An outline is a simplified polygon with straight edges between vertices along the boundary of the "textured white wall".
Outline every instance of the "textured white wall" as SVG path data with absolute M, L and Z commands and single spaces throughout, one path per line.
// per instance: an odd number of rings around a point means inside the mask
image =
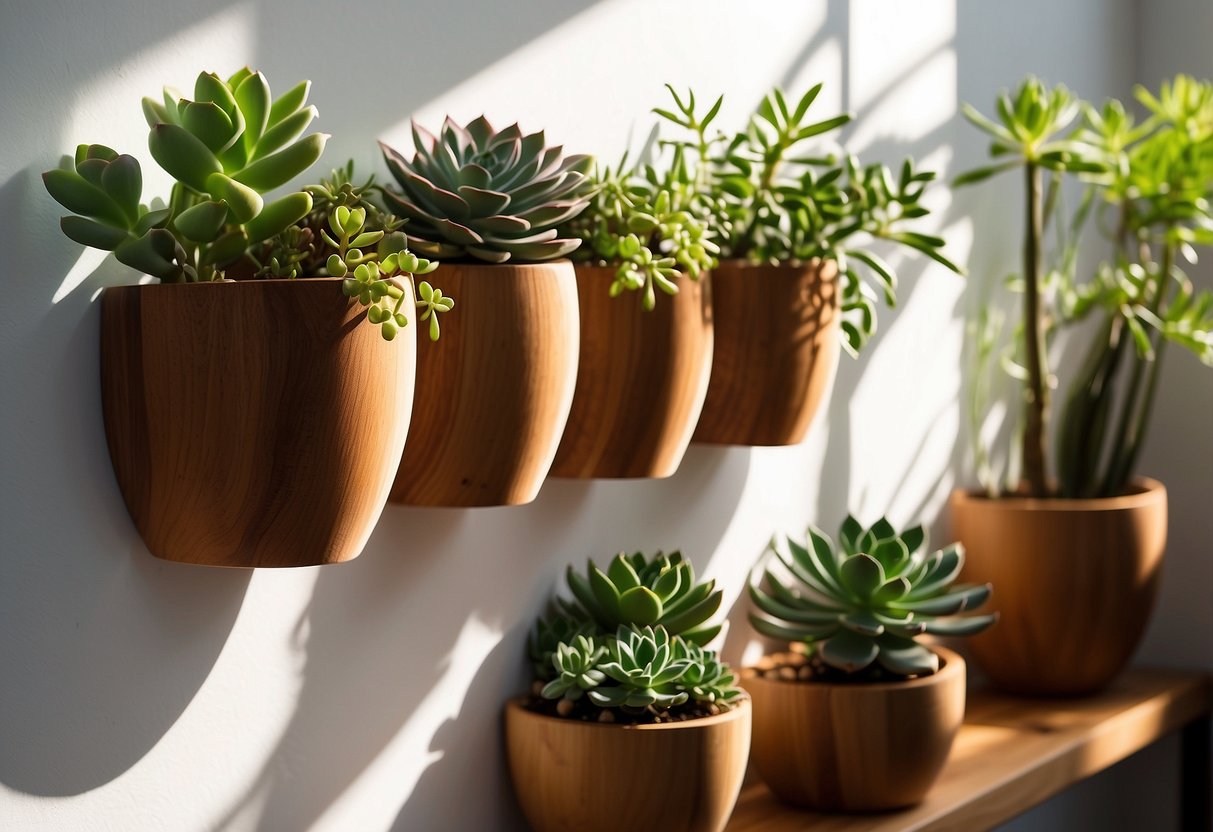
M 613 157 L 650 126 L 644 111 L 663 100 L 662 81 L 728 95 L 722 119 L 736 124 L 767 87 L 826 81 L 820 112 L 842 105 L 862 114 L 850 132 L 852 148 L 894 163 L 907 152 L 954 173 L 981 159 L 985 146 L 955 114 L 963 99 L 988 107 L 995 93 L 1031 70 L 1094 97 L 1127 92 L 1134 75 L 1133 2 L 874 2 L 646 2 L 639 0 L 420 3 L 373 0 L 352 11 L 316 0 L 197 4 L 176 0 L 112 0 L 104 5 L 4 0 L 0 20 L 0 227 L 6 227 L 0 333 L 3 576 L 0 601 L 0 829 L 325 829 L 492 830 L 519 826 L 500 756 L 499 705 L 525 686 L 524 634 L 566 563 L 625 549 L 683 548 L 735 598 L 750 565 L 774 530 L 836 524 L 847 507 L 904 521 L 937 517 L 965 454 L 960 403 L 965 282 L 936 267 L 906 261 L 901 306 L 860 361 L 842 360 L 832 401 L 801 448 L 691 450 L 680 473 L 665 482 L 548 483 L 532 507 L 464 511 L 387 509 L 362 558 L 343 566 L 285 572 L 215 571 L 160 562 L 148 555 L 126 515 L 106 457 L 98 397 L 96 292 L 128 274 L 62 238 L 37 174 L 80 141 L 101 141 L 148 158 L 137 99 L 167 82 L 185 87 L 202 67 L 227 72 L 248 61 L 283 88 L 301 77 L 313 78 L 319 129 L 336 134 L 321 164 L 373 163 L 376 136 L 406 144 L 409 115 L 435 125 L 444 113 L 519 120 L 574 148 Z M 1170 481 L 1177 516 L 1164 602 L 1148 641 L 1170 662 L 1210 665 L 1209 512 L 1213 453 L 1208 423 L 1213 382 L 1177 357 L 1144 468 Z M 934 196 L 935 222 L 963 262 L 979 234 L 971 281 L 999 275 L 1017 252 L 1015 189 Z M 1034 828 L 1065 828 L 1082 796 L 1045 807 Z M 738 656 L 748 638 L 739 616 L 727 648 Z M 1106 804 L 1131 802 L 1094 782 Z

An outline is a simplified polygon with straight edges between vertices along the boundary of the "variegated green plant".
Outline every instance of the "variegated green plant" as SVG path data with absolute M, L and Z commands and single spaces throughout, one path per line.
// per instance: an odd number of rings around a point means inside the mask
M 866 530 L 850 515 L 841 527 L 838 546 L 819 530 L 809 527 L 807 547 L 788 537 L 785 548 L 772 543 L 771 550 L 793 581 L 788 583 L 770 568 L 750 582 L 749 593 L 757 609 L 749 618 L 760 633 L 782 640 L 805 643 L 824 665 L 851 675 L 876 665 L 888 677 L 901 678 L 934 673 L 938 668 L 938 655 L 915 640 L 919 635 L 962 636 L 979 632 L 994 623 L 995 615 L 958 616 L 983 604 L 992 590 L 989 585 L 954 585 L 963 564 L 963 548 L 957 543 L 927 554 L 925 531 L 918 525 L 899 534 L 883 517 Z

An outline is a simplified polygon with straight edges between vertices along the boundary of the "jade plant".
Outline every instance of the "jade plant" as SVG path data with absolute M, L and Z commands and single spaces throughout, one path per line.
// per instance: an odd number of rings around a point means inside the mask
M 620 554 L 602 571 L 591 560 L 584 575 L 570 567 L 566 575 L 571 597 L 554 599 L 549 613 L 538 621 L 527 645 L 536 677 L 532 707 L 560 717 L 607 722 L 665 722 L 715 714 L 732 707 L 742 693 L 734 684 L 734 674 L 706 645 L 721 629 L 707 621 L 719 610 L 721 595 L 712 582 L 696 583 L 693 566 L 679 554 Z
M 543 132 L 524 134 L 516 124 L 497 132 L 482 115 L 463 127 L 447 117 L 436 137 L 414 122 L 412 129 L 415 152 L 411 161 L 385 143 L 379 142 L 386 162 L 400 189 L 384 191 L 388 207 L 407 220 L 406 232 L 409 246 L 428 258 L 469 259 L 493 263 L 546 261 L 566 256 L 580 245 L 580 239 L 559 237 L 557 226 L 581 213 L 590 198 L 587 176 L 594 162 L 591 156 L 562 154 L 562 147 L 547 147 Z
M 1173 343 L 1213 367 L 1213 293 L 1195 288 L 1182 264 L 1196 261 L 1197 247 L 1213 245 L 1213 84 L 1182 75 L 1162 85 L 1157 95 L 1139 86 L 1135 94 L 1146 115 L 1138 122 L 1121 101 L 1111 100 L 1098 109 L 1061 86 L 1050 87 L 1034 77 L 1026 79 L 1015 92 L 999 95 L 996 120 L 966 106 L 967 118 L 991 138 L 992 164 L 962 174 L 956 184 L 978 183 L 1005 171 L 1019 171 L 1024 181 L 1024 241 L 1022 270 L 1007 283 L 1022 294 L 1022 317 L 1002 355 L 1002 365 L 1023 384 L 1025 401 L 1021 439 L 1022 485 L 1011 470 L 1004 484 L 989 463 L 979 465 L 984 487 L 993 495 L 1021 488 L 1032 496 L 1101 497 L 1125 493 L 1144 442 L 1165 351 Z M 1055 415 L 1051 400 L 1056 381 L 1050 354 L 1058 333 L 1086 320 L 1094 325 L 1084 355 Z M 1079 277 L 1079 247 L 1092 227 L 1104 238 L 1104 254 L 1085 280 Z M 978 461 L 990 458 L 979 435 L 989 386 L 976 383 L 973 418 Z M 997 353 L 997 335 L 988 329 L 978 334 L 982 344 L 980 373 Z M 1067 182 L 1082 194 L 1072 211 L 1065 207 Z M 1060 416 L 1054 440 L 1051 419 Z
M 721 257 L 771 264 L 806 262 L 817 258 L 835 262 L 840 272 L 843 344 L 854 356 L 877 330 L 875 292 L 864 277 L 871 279 L 889 306 L 896 304 L 897 277 L 892 267 L 868 246 L 871 241 L 884 240 L 917 251 L 959 274 L 962 270 L 942 253 L 943 239 L 911 229 L 907 224 L 930 214 L 921 197 L 936 173 L 917 169 L 912 160 L 905 160 L 896 174 L 882 164 L 862 165 L 854 155 L 842 156 L 811 147 L 810 140 L 835 131 L 850 122 L 850 114 L 840 114 L 818 121 L 810 120 L 810 110 L 823 86 L 818 83 L 793 103 L 777 88 L 766 95 L 744 128 L 731 136 L 708 130 L 722 102 L 718 98 L 704 116 L 697 115 L 693 92 L 681 97 L 670 87 L 674 109 L 656 109 L 655 113 L 685 131 L 690 137 L 667 142 L 681 152 L 685 164 L 701 171 L 698 183 L 698 207 L 709 214 Z
M 957 543 L 927 554 L 925 533 L 919 525 L 900 533 L 883 517 L 866 530 L 852 515 L 841 526 L 838 545 L 816 528 L 809 527 L 807 546 L 787 537 L 785 547 L 772 542 L 770 549 L 782 569 L 767 568 L 753 578 L 748 589 L 756 609 L 749 617 L 754 628 L 765 635 L 801 646 L 808 656 L 804 677 L 833 681 L 871 681 L 903 679 L 932 674 L 940 668 L 938 655 L 916 640 L 921 635 L 950 636 L 972 635 L 992 625 L 996 615 L 958 615 L 981 606 L 991 594 L 990 585 L 955 584 L 964 562 L 963 548 Z

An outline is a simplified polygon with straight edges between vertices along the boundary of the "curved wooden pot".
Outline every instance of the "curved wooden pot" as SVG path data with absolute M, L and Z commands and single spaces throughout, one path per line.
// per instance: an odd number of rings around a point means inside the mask
M 653 311 L 645 311 L 637 298 L 630 296 L 611 298 L 607 292 L 616 272 L 612 267 L 576 266 L 581 327 L 580 354 L 572 409 L 551 472 L 552 476 L 578 478 L 661 478 L 675 473 L 689 443 L 706 394 L 713 350 L 710 276 L 680 281 L 680 291 L 672 296 L 660 296 Z
M 1106 687 L 1128 662 L 1146 626 L 1157 592 L 1167 535 L 1166 489 L 1159 482 L 1142 478 L 1128 495 L 1101 499 L 1032 499 L 1024 497 L 991 498 L 958 491 L 950 498 L 954 536 L 966 546 L 965 581 L 994 583 L 993 603 L 1001 615 L 997 626 L 968 640 L 969 654 L 997 686 L 1012 692 L 1037 695 L 1086 695 Z
M 940 670 L 932 675 L 902 682 L 841 684 L 821 682 L 773 680 L 755 676 L 742 681 L 754 704 L 754 732 L 751 759 L 758 773 L 778 798 L 793 805 L 824 811 L 872 812 L 905 807 L 921 802 L 941 771 L 964 717 L 966 685 L 964 660 L 951 650 L 935 648 L 942 661 Z
M 759 446 L 793 445 L 802 441 L 826 391 L 831 386 L 839 355 L 839 289 L 835 262 L 815 260 L 800 266 L 755 265 L 739 261 L 724 261 L 712 272 L 713 312 L 715 343 L 709 390 L 692 440 L 699 443 Z
M 382 340 L 378 327 L 363 322 L 365 311 L 343 297 L 339 278 L 121 286 L 105 290 L 101 303 L 101 388 L 107 438 L 115 475 L 132 518 L 152 554 L 168 560 L 228 567 L 308 566 L 350 560 L 360 553 L 385 503 L 405 440 L 413 397 L 416 325 L 408 327 L 393 343 Z
M 390 500 L 410 505 L 464 507 L 526 504 L 535 498 L 553 460 L 570 408 L 576 379 L 579 333 L 577 290 L 573 266 L 567 259 L 537 264 L 442 264 L 433 282 L 458 300 L 454 312 L 443 317 L 440 342 L 419 335 L 416 400 L 407 441 Z
M 751 709 L 748 700 L 717 716 L 660 725 L 621 726 L 560 719 L 530 711 L 517 699 L 507 704 L 505 718 L 508 760 L 516 795 L 530 826 L 537 832 L 720 832 L 725 826 L 741 789 L 750 745 Z

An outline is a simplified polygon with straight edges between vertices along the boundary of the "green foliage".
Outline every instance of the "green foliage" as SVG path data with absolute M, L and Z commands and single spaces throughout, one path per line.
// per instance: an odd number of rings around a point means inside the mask
M 847 349 L 855 355 L 876 331 L 875 298 L 878 292 L 890 306 L 896 303 L 896 275 L 890 265 L 868 248 L 867 241 L 886 240 L 920 252 L 955 272 L 962 271 L 942 254 L 943 239 L 907 229 L 906 223 L 929 215 L 921 201 L 926 185 L 936 177 L 933 172 L 917 170 L 908 158 L 896 174 L 881 164 L 862 165 L 852 154 L 842 158 L 809 150 L 807 142 L 843 127 L 852 118 L 845 113 L 818 121 L 809 121 L 809 112 L 822 87 L 818 83 L 791 106 L 778 88 L 766 96 L 744 129 L 733 135 L 709 135 L 708 129 L 723 102 L 719 98 L 702 118 L 697 115 L 693 91 L 683 99 L 670 87 L 675 109 L 655 109 L 656 114 L 690 133 L 690 138 L 666 143 L 679 151 L 678 164 L 698 171 L 699 204 L 711 214 L 721 257 L 775 263 L 820 259 L 836 261 L 842 276 L 843 332 Z
M 563 698 L 574 701 L 604 682 L 606 675 L 602 667 L 610 649 L 582 635 L 577 635 L 569 644 L 559 643 L 550 657 L 556 676 L 543 687 L 542 696 L 549 699 Z
M 775 638 L 806 643 L 826 665 L 852 675 L 877 664 L 888 676 L 899 678 L 929 674 L 938 670 L 938 655 L 914 641 L 919 635 L 961 636 L 977 633 L 994 623 L 995 615 L 956 616 L 983 604 L 992 590 L 989 585 L 953 585 L 963 566 L 963 549 L 958 543 L 927 555 L 925 534 L 919 525 L 899 534 L 884 518 L 865 530 L 854 517 L 848 517 L 841 527 L 839 548 L 823 533 L 810 526 L 807 547 L 787 538 L 785 550 L 772 544 L 771 551 L 798 586 L 789 585 L 771 568 L 765 570 L 765 591 L 761 579 L 752 581 L 748 590 L 758 611 L 751 614 L 750 620 L 757 631 Z
M 266 204 L 262 194 L 282 185 L 308 168 L 321 154 L 328 136 L 323 133 L 300 137 L 317 113 L 314 107 L 305 105 L 309 83 L 305 81 L 273 102 L 266 77 L 245 67 L 225 81 L 210 72 L 198 75 L 192 101 L 165 90 L 163 100 L 143 99 L 143 112 L 148 123 L 150 155 L 176 180 L 166 209 L 151 211 L 141 204 L 142 178 L 138 161 L 100 145 L 80 145 L 75 159 L 42 176 L 50 194 L 76 216 L 65 217 L 61 223 L 66 236 L 83 244 L 114 251 L 119 261 L 168 282 L 221 279 L 225 268 L 240 259 L 251 246 L 275 236 L 307 214 L 313 203 L 305 192 L 292 193 Z M 289 271 L 289 265 L 280 260 L 278 271 Z
M 447 118 L 437 137 L 413 123 L 415 154 L 411 161 L 387 145 L 379 142 L 387 164 L 401 191 L 385 190 L 388 206 L 408 220 L 408 244 L 417 251 L 430 258 L 469 258 L 495 263 L 544 261 L 566 256 L 578 247 L 580 240 L 558 237 L 557 226 L 581 213 L 590 198 L 587 175 L 593 164 L 592 157 L 579 155 L 563 157 L 561 147 L 546 147 L 543 132 L 524 135 L 516 124 L 497 132 L 482 115 L 463 127 Z
M 590 699 L 601 707 L 625 707 L 633 709 L 668 708 L 685 703 L 690 695 L 677 684 L 691 666 L 688 658 L 675 658 L 675 649 L 663 627 L 634 629 L 621 626 L 609 646 L 609 660 L 600 665 L 602 674 L 614 681 L 615 685 L 598 687 L 589 692 Z

